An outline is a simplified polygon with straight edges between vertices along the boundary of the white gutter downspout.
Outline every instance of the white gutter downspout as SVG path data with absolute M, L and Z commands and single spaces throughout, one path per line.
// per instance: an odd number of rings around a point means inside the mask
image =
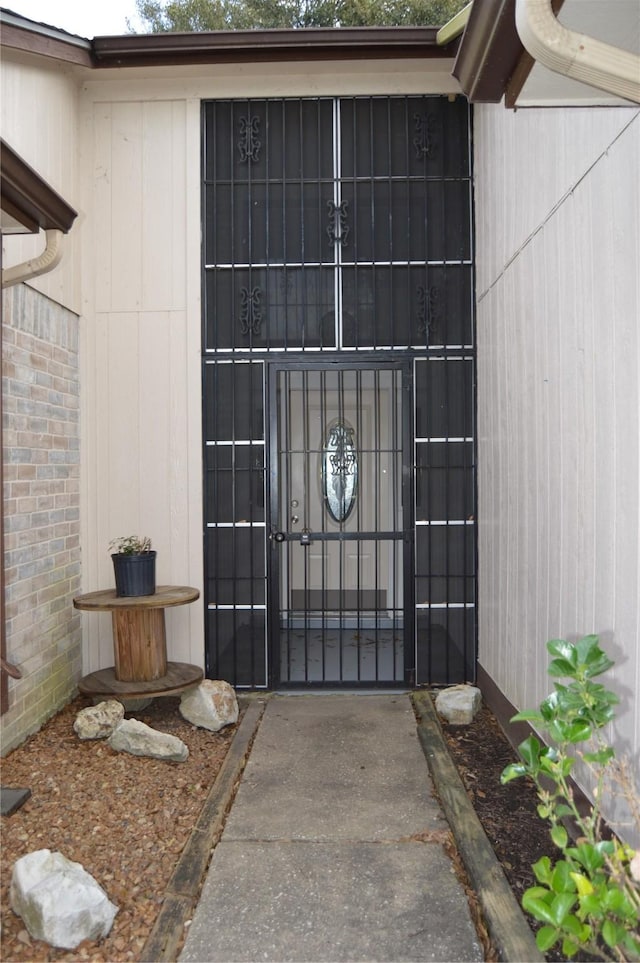
M 45 231 L 46 245 L 44 252 L 39 256 L 6 269 L 2 270 L 2 289 L 31 279 L 48 272 L 57 266 L 62 256 L 61 240 L 63 236 L 63 231 L 51 229 Z
M 516 0 L 516 25 L 521 41 L 526 49 L 534 58 L 549 69 L 636 103 L 640 103 L 640 57 L 632 53 L 570 30 L 561 25 L 553 13 L 550 0 Z

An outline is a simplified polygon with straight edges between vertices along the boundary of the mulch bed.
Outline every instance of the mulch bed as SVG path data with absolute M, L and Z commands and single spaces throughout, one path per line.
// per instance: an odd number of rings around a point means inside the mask
M 538 798 L 532 781 L 527 778 L 517 779 L 502 787 L 499 777 L 506 766 L 517 759 L 517 755 L 491 711 L 484 705 L 469 726 L 451 726 L 442 720 L 443 735 L 479 819 L 519 904 L 525 890 L 536 883 L 531 866 L 545 854 L 555 861 L 559 855 L 550 838 L 548 824 L 537 815 Z M 549 961 L 564 961 L 565 957 L 551 950 L 545 958 Z M 541 925 L 526 916 L 533 931 Z
M 445 740 L 478 816 L 509 881 L 519 900 L 524 891 L 536 881 L 530 866 L 544 855 L 553 855 L 554 848 L 549 836 L 548 825 L 538 817 L 536 809 L 538 800 L 533 783 L 524 777 L 502 787 L 499 776 L 506 766 L 517 759 L 517 755 L 490 710 L 483 706 L 471 724 L 467 726 L 452 726 L 443 721 L 442 726 Z
M 189 757 L 185 763 L 172 763 L 115 752 L 103 741 L 80 741 L 72 729 L 78 711 L 91 703 L 79 696 L 46 724 L 41 730 L 2 760 L 2 786 L 31 789 L 31 798 L 13 815 L 2 818 L 0 959 L 9 963 L 39 963 L 43 961 L 90 961 L 108 963 L 138 960 L 161 907 L 167 885 L 229 748 L 236 726 L 229 726 L 217 733 L 194 727 L 178 713 L 179 698 L 163 697 L 133 716 L 153 728 L 177 736 L 189 747 Z M 43 848 L 61 852 L 68 858 L 82 864 L 119 908 L 109 936 L 98 944 L 86 941 L 72 951 L 58 950 L 41 941 L 33 940 L 8 903 L 13 863 L 22 855 Z

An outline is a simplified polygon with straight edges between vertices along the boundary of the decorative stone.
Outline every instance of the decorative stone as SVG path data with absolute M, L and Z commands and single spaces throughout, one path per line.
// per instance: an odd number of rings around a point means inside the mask
M 97 705 L 91 706 L 81 710 L 74 721 L 74 731 L 81 740 L 94 740 L 108 737 L 124 718 L 125 709 L 119 701 L 113 699 L 101 702 Z
M 480 689 L 472 685 L 462 684 L 449 687 L 440 691 L 435 699 L 435 706 L 438 713 L 452 725 L 466 725 L 470 724 L 480 708 L 482 699 Z
M 237 722 L 239 713 L 238 703 L 234 689 L 229 683 L 219 680 L 205 680 L 199 685 L 183 693 L 179 709 L 182 716 L 194 725 L 215 732 L 226 726 Z
M 110 902 L 105 892 L 80 863 L 72 862 L 59 852 L 42 849 L 30 853 L 18 859 L 14 865 L 10 889 L 10 905 L 14 912 L 21 917 L 32 938 L 45 941 L 56 948 L 74 949 L 84 940 L 98 941 L 108 935 L 119 907 Z
M 114 731 L 107 742 L 115 751 L 124 751 L 134 755 L 151 757 L 167 761 L 180 762 L 185 762 L 189 755 L 188 748 L 183 741 L 172 735 L 160 732 L 135 719 L 124 719 Z

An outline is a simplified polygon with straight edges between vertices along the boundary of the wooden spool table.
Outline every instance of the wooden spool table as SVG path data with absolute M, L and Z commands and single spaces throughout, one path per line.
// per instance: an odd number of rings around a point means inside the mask
M 108 611 L 112 613 L 112 620 L 115 666 L 94 672 L 81 679 L 78 685 L 79 691 L 86 695 L 120 695 L 130 697 L 151 697 L 176 693 L 200 682 L 203 677 L 203 670 L 195 665 L 167 661 L 165 615 L 165 608 L 191 603 L 199 598 L 199 590 L 186 586 L 158 586 L 154 595 L 133 597 L 117 597 L 115 589 L 103 590 L 80 595 L 73 599 L 74 607 L 80 610 L 97 612 Z

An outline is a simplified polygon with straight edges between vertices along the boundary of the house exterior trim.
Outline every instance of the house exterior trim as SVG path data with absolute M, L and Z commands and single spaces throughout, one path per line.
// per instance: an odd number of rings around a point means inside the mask
M 474 4 L 458 50 L 452 73 L 471 102 L 478 103 L 499 103 L 506 94 L 506 107 L 513 107 L 534 63 L 534 59 L 525 49 L 518 35 L 515 20 L 515 0 L 484 0 Z M 564 0 L 554 0 L 553 7 L 554 13 L 559 12 Z
M 77 215 L 76 211 L 35 172 L 4 140 L 0 138 L 0 160 L 1 178 L 0 187 L 2 212 L 4 210 L 35 234 L 39 229 L 49 230 L 57 230 L 68 233 Z
M 86 67 L 92 67 L 91 41 L 28 20 L 11 14 L 2 10 L 0 17 L 2 28 L 2 47 L 15 49 L 40 56 Z
M 176 33 L 168 32 L 99 37 L 87 40 L 2 11 L 2 46 L 90 68 L 114 68 L 216 63 L 242 63 L 385 59 L 451 59 L 457 50 L 458 40 L 443 46 L 437 44 L 438 27 L 381 27 L 278 29 L 233 31 L 229 30 L 194 33 Z

